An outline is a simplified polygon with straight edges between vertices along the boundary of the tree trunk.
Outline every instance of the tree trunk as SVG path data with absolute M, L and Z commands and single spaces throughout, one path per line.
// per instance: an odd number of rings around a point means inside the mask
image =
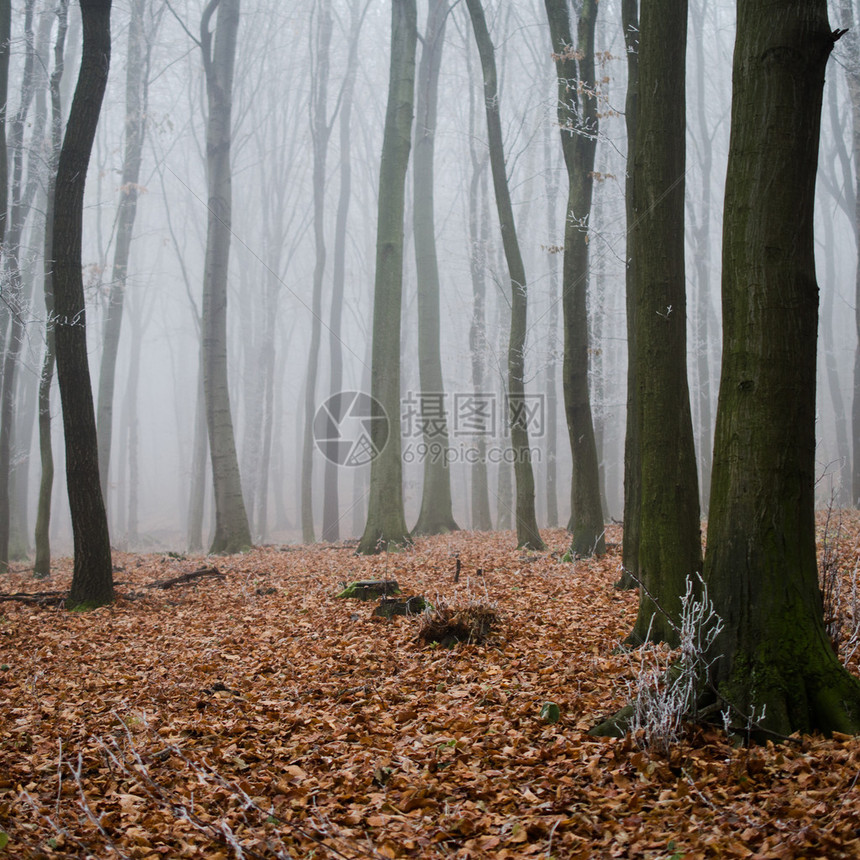
M 854 173 L 855 182 L 854 197 L 855 206 L 854 221 L 855 242 L 858 255 L 858 263 L 855 270 L 855 328 L 856 336 L 851 414 L 852 430 L 852 450 L 851 483 L 852 505 L 860 508 L 860 171 L 857 167 L 860 163 L 860 39 L 855 28 L 856 18 L 853 0 L 841 0 L 842 24 L 849 29 L 845 37 L 847 61 L 843 64 L 850 98 L 852 121 L 852 150 L 855 168 Z
M 228 386 L 227 336 L 227 290 L 232 208 L 232 188 L 230 156 L 231 138 L 232 89 L 239 18 L 239 0 L 209 0 L 201 20 L 201 41 L 209 110 L 206 139 L 208 174 L 208 222 L 202 310 L 202 349 L 204 361 L 204 390 L 215 499 L 215 531 L 210 549 L 213 554 L 239 552 L 251 545 L 250 530 L 243 498 L 235 441 Z M 218 10 L 214 40 L 209 28 L 210 20 Z
M 557 332 L 556 315 L 554 309 L 549 315 L 549 329 L 546 345 L 546 363 L 544 375 L 544 383 L 546 402 L 546 477 L 547 525 L 551 528 L 557 527 L 559 522 L 557 482 L 557 363 Z M 544 139 L 545 166 L 544 171 L 547 202 L 547 223 L 548 243 L 554 246 L 557 242 L 557 229 L 556 216 L 558 189 L 551 149 L 552 143 L 549 126 L 547 126 Z M 559 288 L 558 267 L 555 261 L 557 248 L 549 248 L 549 290 L 548 301 L 550 308 L 556 309 L 559 299 Z
M 525 270 L 518 242 L 507 180 L 503 146 L 494 48 L 488 30 L 481 0 L 467 0 L 483 71 L 485 107 L 488 130 L 489 154 L 504 250 L 511 281 L 511 321 L 508 351 L 508 396 L 511 442 L 514 455 L 514 470 L 516 481 L 516 526 L 518 547 L 540 549 L 545 547 L 536 522 L 534 480 L 529 443 L 524 381 L 525 371 L 525 350 L 527 327 L 527 290 Z
M 35 552 L 34 571 L 37 576 L 49 576 L 51 567 L 50 528 L 54 467 L 51 433 L 51 392 L 55 363 L 54 297 L 52 256 L 54 205 L 57 166 L 62 140 L 61 82 L 64 70 L 64 52 L 68 20 L 68 0 L 61 0 L 57 7 L 58 28 L 54 50 L 54 67 L 50 79 L 51 109 L 51 130 L 47 169 L 48 181 L 46 192 L 43 273 L 44 297 L 46 310 L 45 347 L 39 383 L 38 408 L 39 442 L 41 472 L 35 530 Z
M 835 37 L 828 24 L 826 0 L 788 0 L 775 16 L 766 0 L 740 0 L 733 68 L 732 120 L 723 226 L 723 348 L 705 577 L 714 607 L 726 626 L 714 645 L 713 679 L 721 695 L 742 718 L 755 713 L 762 728 L 785 735 L 798 731 L 860 732 L 860 683 L 842 668 L 825 634 L 817 575 L 814 517 L 816 349 L 818 299 L 814 255 L 813 216 L 824 72 Z
M 133 229 L 135 222 L 140 185 L 140 175 L 147 114 L 147 70 L 150 46 L 144 31 L 144 13 L 147 0 L 133 0 L 129 25 L 126 82 L 125 145 L 120 193 L 117 214 L 116 240 L 111 283 L 107 304 L 103 336 L 103 349 L 100 367 L 97 409 L 97 425 L 99 448 L 99 464 L 103 497 L 107 503 L 113 424 L 113 407 L 116 364 L 121 332 L 123 310 Z
M 371 480 L 367 521 L 358 551 L 364 554 L 378 553 L 391 545 L 401 545 L 410 541 L 403 505 L 400 414 L 400 341 L 403 267 L 405 184 L 411 141 L 417 33 L 416 0 L 392 0 L 392 23 L 389 91 L 380 168 L 371 379 L 371 392 L 374 399 L 371 438 L 378 455 L 371 461 Z
M 5 242 L 5 235 L 8 204 L 8 175 L 6 130 L 8 95 L 9 62 L 11 49 L 11 25 L 12 7 L 11 0 L 0 0 L 0 243 Z
M 192 445 L 191 473 L 188 514 L 188 536 L 187 543 L 189 551 L 195 552 L 203 550 L 203 527 L 206 485 L 206 461 L 208 453 L 208 440 L 206 422 L 206 410 L 203 380 L 203 368 L 201 355 L 201 364 L 198 371 L 197 394 L 195 401 L 194 426 Z
M 448 0 L 430 0 L 418 74 L 416 131 L 413 164 L 414 194 L 413 224 L 418 290 L 418 345 L 421 421 L 426 451 L 423 466 L 424 475 L 421 510 L 414 530 L 415 534 L 438 534 L 458 530 L 453 516 L 449 463 L 446 455 L 449 445 L 448 423 L 446 415 L 440 341 L 440 288 L 435 236 L 434 199 L 434 157 L 439 75 L 444 44 L 445 27 L 449 9 Z
M 327 152 L 331 129 L 327 114 L 327 99 L 329 72 L 329 57 L 333 23 L 330 0 L 319 0 L 318 7 L 319 17 L 315 37 L 314 67 L 311 82 L 312 90 L 310 104 L 311 133 L 313 144 L 313 219 L 315 246 L 315 262 L 313 278 L 311 336 L 305 385 L 301 485 L 301 503 L 302 537 L 304 543 L 314 543 L 312 472 L 313 474 L 313 424 L 316 407 L 316 394 L 322 317 L 322 294 L 326 255 L 324 228 L 324 214 Z
M 472 72 L 471 54 L 468 50 L 466 55 L 469 84 L 469 143 L 471 167 L 468 208 L 469 252 L 470 273 L 473 293 L 469 340 L 473 392 L 477 398 L 486 397 L 487 389 L 486 358 L 487 350 L 486 293 L 486 271 L 489 240 L 489 225 L 487 199 L 486 156 L 479 157 L 476 147 L 475 120 L 476 108 Z M 473 530 L 488 531 L 492 529 L 489 493 L 489 478 L 487 464 L 487 437 L 480 429 L 475 438 L 476 455 L 471 470 L 471 526 Z
M 33 29 L 34 0 L 29 0 L 25 6 L 25 52 L 19 106 L 10 125 L 10 146 L 12 153 L 11 204 L 3 242 L 6 279 L 4 304 L 9 315 L 9 329 L 3 360 L 2 387 L 0 391 L 0 572 L 8 571 L 10 529 L 12 516 L 11 503 L 12 453 L 17 408 L 16 399 L 17 371 L 24 340 L 24 328 L 28 313 L 22 282 L 22 241 L 25 225 L 40 177 L 32 155 L 28 160 L 27 181 L 25 182 L 25 160 L 24 131 L 35 90 L 37 55 Z M 41 143 L 44 129 L 45 117 L 44 111 L 34 121 L 33 140 Z
M 639 35 L 638 0 L 621 0 L 621 10 L 627 60 L 627 86 L 625 108 L 627 151 L 627 165 L 625 183 L 626 245 L 625 290 L 627 346 L 627 380 L 624 458 L 624 486 L 622 560 L 622 573 L 615 587 L 622 589 L 636 589 L 640 577 L 639 552 L 641 505 L 641 452 L 636 418 L 638 410 L 638 387 L 635 354 L 636 335 L 635 326 L 636 297 L 635 250 L 633 245 L 632 228 L 636 218 L 633 206 L 634 158 L 638 105 L 639 77 Z
M 834 475 L 828 468 L 828 478 L 831 483 L 830 503 L 838 508 L 850 507 L 850 447 L 847 417 L 840 383 L 837 359 L 837 344 L 834 335 L 834 324 L 836 320 L 834 309 L 834 298 L 840 282 L 836 274 L 836 256 L 841 251 L 836 243 L 828 243 L 826 249 L 825 272 L 826 286 L 822 291 L 822 321 L 820 341 L 823 371 L 832 408 L 836 443 L 838 470 Z M 830 236 L 834 235 L 832 211 L 827 206 L 821 206 L 824 235 Z
M 83 199 L 87 169 L 106 85 L 110 58 L 110 22 L 111 0 L 81 0 L 83 43 L 80 73 L 68 120 L 57 170 L 51 258 L 54 262 L 54 279 L 56 359 L 64 423 L 67 483 L 74 542 L 74 569 L 67 607 L 81 609 L 110 603 L 114 598 L 109 532 L 99 479 L 96 428 L 87 352 L 85 314 L 81 261 Z
M 131 332 L 129 371 L 125 389 L 124 418 L 123 422 L 126 439 L 126 449 L 128 472 L 128 484 L 126 527 L 126 544 L 129 550 L 135 550 L 139 545 L 140 448 L 139 443 L 138 395 L 143 334 L 144 327 L 139 315 L 130 314 Z
M 358 0 L 353 0 L 351 7 L 350 44 L 342 92 L 339 119 L 340 161 L 340 184 L 334 236 L 332 290 L 329 324 L 330 397 L 340 392 L 343 385 L 343 365 L 342 316 L 346 274 L 347 223 L 352 194 L 351 127 L 352 104 L 358 67 L 359 36 L 364 14 L 358 15 Z M 322 538 L 326 541 L 336 542 L 340 536 L 339 465 L 332 460 L 326 458 L 324 468 L 324 488 Z
M 589 390 L 589 347 L 587 301 L 589 274 L 589 220 L 591 215 L 594 165 L 598 131 L 597 99 L 594 62 L 594 38 L 597 10 L 596 0 L 583 0 L 579 19 L 577 45 L 573 44 L 566 0 L 545 0 L 559 82 L 557 110 L 563 151 L 569 180 L 565 227 L 562 299 L 564 322 L 563 386 L 566 416 L 572 456 L 571 514 L 568 529 L 572 534 L 571 551 L 585 557 L 605 552 L 604 525 L 600 494 L 599 469 Z
M 686 281 L 684 264 L 685 89 L 686 0 L 650 0 L 643 2 L 640 27 L 639 96 L 634 162 L 632 250 L 635 263 L 635 355 L 637 382 L 637 428 L 641 457 L 641 504 L 639 556 L 640 597 L 638 617 L 628 641 L 638 643 L 647 640 L 677 642 L 676 631 L 686 579 L 701 570 L 701 545 L 697 474 L 686 366 Z
M 711 238 L 710 234 L 711 182 L 713 163 L 712 133 L 708 126 L 708 102 L 705 89 L 706 73 L 706 60 L 703 43 L 706 25 L 705 17 L 707 0 L 693 4 L 696 11 L 693 26 L 696 49 L 696 119 L 699 135 L 701 190 L 699 219 L 693 228 L 693 248 L 696 278 L 695 340 L 697 389 L 696 393 L 699 478 L 701 509 L 707 515 L 711 473 L 712 443 L 712 416 L 709 349 L 711 306 Z

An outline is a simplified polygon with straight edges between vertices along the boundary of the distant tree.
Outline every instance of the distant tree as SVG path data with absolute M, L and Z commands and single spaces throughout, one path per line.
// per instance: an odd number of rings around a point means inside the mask
M 43 276 L 46 313 L 45 346 L 39 382 L 38 403 L 39 448 L 41 470 L 34 540 L 35 544 L 34 572 L 38 576 L 49 576 L 51 566 L 50 527 L 53 482 L 55 474 L 51 436 L 51 393 L 55 364 L 54 299 L 52 258 L 54 202 L 57 167 L 62 140 L 62 112 L 60 84 L 63 76 L 65 43 L 68 21 L 68 0 L 60 0 L 57 9 L 58 26 L 54 49 L 54 64 L 49 83 L 51 102 L 51 128 L 47 162 L 47 177 L 44 242 Z
M 401 545 L 410 541 L 403 507 L 400 414 L 400 325 L 402 303 L 405 185 L 411 142 L 414 95 L 417 16 L 415 0 L 392 0 L 391 52 L 388 103 L 386 113 L 379 181 L 376 261 L 372 339 L 371 394 L 384 411 L 385 415 L 373 414 L 371 437 L 378 454 L 372 461 L 367 521 L 358 551 L 364 554 L 376 554 L 391 545 Z
M 587 301 L 589 274 L 589 220 L 591 215 L 595 155 L 599 125 L 595 73 L 594 42 L 597 7 L 595 0 L 583 0 L 580 10 L 577 43 L 573 44 L 567 0 L 545 0 L 558 79 L 557 112 L 568 179 L 568 199 L 565 218 L 562 299 L 564 326 L 563 390 L 573 466 L 569 530 L 572 534 L 571 550 L 583 556 L 605 553 L 604 523 L 601 502 L 598 460 L 589 389 L 589 343 Z
M 8 94 L 9 63 L 11 48 L 11 27 L 12 7 L 11 0 L 0 0 L 0 243 L 4 242 L 8 204 L 8 179 L 6 129 Z
M 713 683 L 741 718 L 755 714 L 763 729 L 786 736 L 796 731 L 860 732 L 860 683 L 841 666 L 824 630 L 817 570 L 814 517 L 816 362 L 818 299 L 814 253 L 813 216 L 825 67 L 835 40 L 843 31 L 830 32 L 826 0 L 787 0 L 776 15 L 767 0 L 739 0 L 733 71 L 732 118 L 723 225 L 723 347 L 705 573 L 709 594 L 726 627 L 714 644 Z
M 242 492 L 228 387 L 227 332 L 227 291 L 232 209 L 231 144 L 232 90 L 239 21 L 240 0 L 209 0 L 201 16 L 200 41 L 205 75 L 208 106 L 206 145 L 208 192 L 208 222 L 201 320 L 205 402 L 215 498 L 215 530 L 210 549 L 214 553 L 237 552 L 251 545 L 251 536 Z M 217 14 L 215 32 L 210 31 L 211 19 Z
M 359 34 L 369 2 L 365 2 L 363 11 L 359 11 L 360 0 L 352 0 L 350 7 L 349 49 L 341 95 L 341 105 L 338 118 L 340 150 L 339 171 L 340 183 L 334 235 L 332 274 L 332 291 L 328 330 L 329 334 L 330 396 L 337 394 L 343 388 L 343 362 L 342 317 L 346 277 L 347 225 L 352 195 L 352 106 L 358 67 Z M 331 459 L 326 459 L 324 467 L 324 485 L 322 539 L 328 541 L 336 541 L 340 538 L 339 465 Z
M 24 231 L 36 191 L 41 181 L 42 144 L 46 118 L 43 99 L 42 109 L 31 119 L 30 112 L 37 86 L 41 77 L 36 40 L 33 29 L 35 0 L 28 0 L 24 8 L 24 63 L 21 80 L 19 104 L 10 122 L 9 147 L 11 151 L 11 164 L 9 212 L 4 237 L 4 317 L 8 316 L 8 329 L 6 333 L 0 396 L 0 571 L 8 570 L 12 513 L 12 455 L 19 402 L 17 397 L 18 369 L 24 341 L 24 329 L 29 307 L 23 283 Z M 40 28 L 40 42 L 46 37 L 45 24 L 50 25 L 50 18 L 43 18 Z M 25 128 L 32 125 L 31 147 L 25 145 Z
M 706 79 L 709 71 L 705 51 L 705 40 L 708 30 L 706 17 L 709 3 L 705 0 L 694 0 L 691 9 L 691 26 L 696 50 L 695 97 L 694 101 L 696 133 L 694 137 L 701 183 L 698 211 L 691 232 L 696 291 L 694 319 L 696 388 L 694 402 L 696 406 L 700 495 L 703 511 L 706 516 L 709 497 L 713 440 L 713 419 L 710 359 L 711 347 L 711 219 L 712 197 L 711 190 L 714 156 L 714 129 L 709 124 L 709 109 L 714 101 L 706 94 Z M 691 211 L 695 213 L 696 207 L 690 206 Z
M 550 318 L 545 350 L 544 386 L 546 401 L 546 485 L 547 525 L 551 528 L 557 527 L 559 522 L 558 501 L 557 435 L 558 411 L 557 383 L 558 347 L 556 316 L 554 312 Z M 551 243 L 555 244 L 557 233 L 557 216 L 559 185 L 556 173 L 551 126 L 547 125 L 544 134 L 544 183 L 547 205 L 547 234 Z M 557 248 L 547 248 L 549 259 L 548 300 L 551 307 L 556 308 L 560 299 L 559 280 L 559 268 L 555 261 Z
M 88 362 L 81 254 L 83 201 L 86 176 L 107 79 L 110 59 L 110 22 L 111 0 L 81 0 L 83 42 L 80 72 L 68 119 L 57 170 L 53 227 L 53 243 L 56 361 L 63 413 L 67 483 L 74 542 L 73 578 L 67 604 L 70 609 L 88 608 L 109 603 L 114 597 L 111 552 L 107 520 L 99 479 L 96 425 Z
M 641 453 L 637 426 L 638 404 L 638 391 L 635 340 L 636 278 L 632 228 L 635 218 L 633 189 L 636 122 L 638 110 L 639 64 L 639 33 L 638 0 L 621 0 L 621 11 L 627 60 L 627 84 L 625 106 L 627 161 L 625 184 L 626 245 L 625 250 L 625 304 L 626 308 L 627 362 L 626 426 L 624 452 L 624 493 L 622 559 L 622 574 L 616 586 L 623 589 L 635 589 L 639 575 L 639 550 L 641 495 Z
M 438 84 L 447 18 L 450 10 L 448 0 L 430 0 L 417 78 L 417 110 L 413 164 L 414 193 L 413 226 L 418 287 L 418 353 L 421 394 L 419 408 L 423 412 L 427 406 L 428 414 L 422 416 L 423 435 L 428 452 L 448 449 L 448 424 L 445 404 L 440 339 L 440 291 L 434 220 L 434 157 L 437 116 Z M 415 534 L 438 534 L 459 529 L 453 515 L 449 464 L 446 457 L 428 453 L 423 460 L 424 474 L 421 511 L 414 530 Z
M 327 152 L 334 120 L 328 117 L 328 86 L 330 74 L 329 60 L 333 26 L 331 0 L 316 0 L 314 7 L 315 17 L 312 39 L 312 54 L 311 95 L 309 103 L 312 149 L 313 219 L 315 259 L 311 308 L 311 333 L 304 398 L 301 488 L 301 506 L 302 538 L 305 543 L 312 543 L 315 539 L 313 508 L 313 423 L 316 404 L 316 394 L 322 321 L 322 296 L 326 257 L 324 221 Z
M 536 521 L 534 475 L 531 462 L 525 401 L 525 351 L 527 327 L 527 286 L 525 269 L 517 237 L 506 172 L 499 104 L 499 96 L 494 47 L 490 37 L 481 0 L 466 0 L 481 61 L 484 81 L 484 97 L 488 131 L 489 155 L 502 238 L 511 284 L 511 316 L 508 352 L 508 383 L 509 417 L 516 483 L 516 525 L 518 546 L 536 549 L 545 548 Z
M 102 494 L 107 503 L 113 430 L 113 410 L 116 364 L 119 347 L 132 238 L 140 192 L 140 176 L 148 110 L 148 69 L 152 40 L 145 27 L 144 16 L 148 0 L 133 0 L 129 25 L 125 90 L 126 106 L 124 155 L 116 219 L 116 233 L 112 275 L 104 325 L 103 348 L 100 367 L 97 406 L 97 423 Z
M 467 48 L 466 58 L 469 82 L 469 145 L 470 163 L 468 209 L 469 260 L 473 295 L 469 335 L 472 388 L 476 395 L 481 396 L 487 391 L 486 354 L 487 347 L 486 288 L 487 257 L 489 241 L 487 170 L 488 161 L 485 150 L 479 151 L 475 127 L 477 113 L 471 53 Z M 479 434 L 475 440 L 476 455 L 471 466 L 471 526 L 473 530 L 488 531 L 492 529 L 489 494 L 489 483 L 485 435 Z
M 843 65 L 850 98 L 852 122 L 852 151 L 854 162 L 854 198 L 855 206 L 854 221 L 855 243 L 860 261 L 860 38 L 856 29 L 857 17 L 856 0 L 840 0 L 840 10 L 843 22 L 848 31 L 845 37 L 845 61 Z M 851 490 L 853 507 L 860 507 L 860 263 L 855 269 L 855 325 L 856 339 L 853 378 L 852 411 L 852 467 Z

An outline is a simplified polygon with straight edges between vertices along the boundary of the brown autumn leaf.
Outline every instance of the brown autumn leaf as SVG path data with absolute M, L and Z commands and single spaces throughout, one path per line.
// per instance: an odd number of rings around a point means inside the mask
M 0 830 L 9 835 L 9 857 L 105 857 L 113 850 L 130 857 L 233 858 L 232 837 L 250 857 L 558 857 L 573 858 L 856 857 L 860 848 L 860 741 L 844 735 L 748 750 L 733 749 L 716 729 L 695 729 L 666 760 L 639 749 L 634 739 L 594 740 L 585 731 L 621 704 L 635 661 L 613 651 L 635 619 L 636 594 L 612 589 L 619 572 L 620 530 L 610 527 L 606 557 L 561 562 L 569 537 L 562 531 L 547 532 L 549 552 L 522 555 L 509 534 L 462 533 L 418 540 L 413 550 L 369 559 L 318 547 L 262 548 L 217 562 L 226 579 L 203 578 L 163 593 L 143 586 L 201 569 L 208 560 L 115 554 L 124 571 L 116 605 L 84 616 L 13 602 L 3 603 L 0 624 L 0 792 Z M 494 604 L 502 620 L 484 644 L 443 648 L 418 641 L 416 619 L 372 622 L 368 608 L 333 598 L 346 579 L 396 578 L 405 593 Z M 44 590 L 24 570 L 14 571 L 1 582 L 5 593 Z M 847 514 L 840 539 L 853 566 L 860 518 Z M 557 703 L 562 719 L 549 725 L 538 716 L 543 702 Z M 68 588 L 71 562 L 63 561 L 49 588 Z M 461 581 L 453 583 L 454 552 L 461 562 Z

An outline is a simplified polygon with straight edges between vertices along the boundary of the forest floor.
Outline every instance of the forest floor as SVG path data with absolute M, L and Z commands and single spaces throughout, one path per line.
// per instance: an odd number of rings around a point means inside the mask
M 244 555 L 218 558 L 116 554 L 117 604 L 85 614 L 16 601 L 0 602 L 0 844 L 0 858 L 72 857 L 167 858 L 516 858 L 835 858 L 860 856 L 860 738 L 804 736 L 786 744 L 735 749 L 718 729 L 694 729 L 665 755 L 642 747 L 641 738 L 593 739 L 586 731 L 624 704 L 640 661 L 636 654 L 613 653 L 635 619 L 637 595 L 613 589 L 620 567 L 620 530 L 609 528 L 609 553 L 601 560 L 564 561 L 567 537 L 562 529 L 544 533 L 552 549 L 543 553 L 517 551 L 511 533 L 463 533 L 418 540 L 412 550 L 371 558 L 355 557 L 353 546 L 263 547 Z M 421 617 L 371 618 L 374 604 L 336 598 L 343 582 L 393 577 L 406 595 L 420 594 L 436 605 L 474 602 L 493 605 L 500 619 L 486 643 L 436 647 L 418 639 Z M 19 569 L 0 579 L 1 594 L 68 589 L 71 563 L 65 559 L 47 582 Z M 860 518 L 846 513 L 840 538 L 846 582 L 857 564 Z M 225 578 L 204 577 L 164 590 L 145 586 L 214 564 Z M 561 717 L 554 724 L 541 715 L 544 703 L 556 703 Z M 457 553 L 462 566 L 458 583 L 453 582 Z

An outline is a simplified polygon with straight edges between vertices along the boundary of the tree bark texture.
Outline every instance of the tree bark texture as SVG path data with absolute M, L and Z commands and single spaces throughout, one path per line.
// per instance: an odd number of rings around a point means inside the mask
M 241 551 L 251 545 L 250 530 L 242 492 L 228 387 L 227 335 L 227 291 L 232 209 L 231 146 L 232 89 L 240 9 L 240 0 L 210 0 L 203 13 L 201 24 L 201 45 L 206 82 L 208 109 L 206 148 L 208 172 L 208 218 L 202 310 L 202 349 L 204 360 L 204 392 L 215 498 L 215 530 L 210 549 L 212 553 L 229 553 Z M 209 28 L 212 17 L 217 14 L 214 38 Z
M 537 549 L 545 548 L 536 521 L 534 476 L 531 462 L 525 400 L 525 349 L 527 329 L 527 287 L 525 270 L 519 246 L 507 180 L 500 114 L 495 52 L 488 30 L 481 0 L 466 0 L 481 61 L 484 81 L 484 95 L 488 132 L 489 155 L 504 251 L 511 282 L 511 319 L 508 349 L 508 391 L 511 443 L 514 454 L 514 471 L 516 483 L 516 520 L 517 542 L 519 547 Z
M 392 18 L 389 90 L 380 167 L 371 367 L 371 393 L 384 412 L 373 416 L 371 438 L 379 454 L 372 460 L 367 520 L 358 551 L 363 554 L 373 554 L 410 541 L 403 505 L 400 414 L 400 341 L 404 244 L 405 183 L 411 146 L 417 34 L 416 0 L 392 0 Z
M 643 0 L 641 8 L 639 70 L 639 96 L 634 158 L 632 250 L 635 263 L 635 355 L 637 381 L 637 429 L 641 460 L 641 494 L 639 576 L 644 586 L 640 592 L 639 613 L 629 641 L 637 643 L 647 640 L 675 643 L 677 638 L 672 622 L 677 626 L 686 579 L 701 571 L 701 544 L 697 473 L 686 366 L 686 288 L 684 257 L 685 173 L 685 64 L 687 0 Z
M 413 224 L 418 290 L 417 294 L 419 379 L 421 388 L 421 408 L 432 403 L 431 413 L 421 419 L 427 453 L 424 458 L 422 503 L 417 523 L 413 531 L 417 534 L 438 534 L 458 530 L 453 514 L 449 463 L 446 455 L 449 443 L 448 425 L 445 403 L 440 338 L 440 286 L 435 236 L 434 189 L 434 154 L 437 117 L 438 85 L 449 5 L 447 0 L 430 0 L 417 79 L 417 108 L 413 168 L 414 191 Z
M 785 735 L 795 731 L 860 732 L 860 683 L 840 666 L 824 630 L 817 572 L 814 520 L 816 348 L 818 297 L 814 259 L 813 214 L 825 67 L 835 39 L 828 24 L 826 0 L 792 0 L 781 4 L 778 16 L 765 0 L 739 0 L 733 71 L 732 119 L 723 228 L 723 348 L 705 577 L 714 606 L 726 626 L 714 645 L 713 679 L 721 694 L 742 717 L 755 713 L 762 728 Z
M 585 557 L 605 552 L 604 524 L 600 493 L 599 468 L 589 389 L 589 343 L 587 301 L 589 277 L 589 223 L 592 208 L 593 174 L 599 122 L 595 78 L 594 39 L 597 10 L 596 0 L 583 0 L 579 18 L 577 44 L 573 45 L 567 0 L 545 0 L 558 78 L 558 99 L 557 110 L 563 152 L 568 175 L 568 200 L 565 219 L 562 294 L 564 326 L 563 388 L 567 423 L 572 457 L 571 511 L 568 528 L 572 535 L 571 551 Z
M 64 424 L 67 484 L 73 531 L 74 553 L 73 577 L 67 604 L 70 608 L 86 608 L 111 602 L 114 596 L 109 532 L 99 479 L 96 426 L 87 352 L 85 312 L 81 262 L 83 197 L 88 166 L 107 80 L 110 58 L 110 22 L 111 0 L 81 0 L 83 43 L 80 72 L 68 120 L 57 169 L 51 258 L 54 263 L 55 336 L 56 358 Z

